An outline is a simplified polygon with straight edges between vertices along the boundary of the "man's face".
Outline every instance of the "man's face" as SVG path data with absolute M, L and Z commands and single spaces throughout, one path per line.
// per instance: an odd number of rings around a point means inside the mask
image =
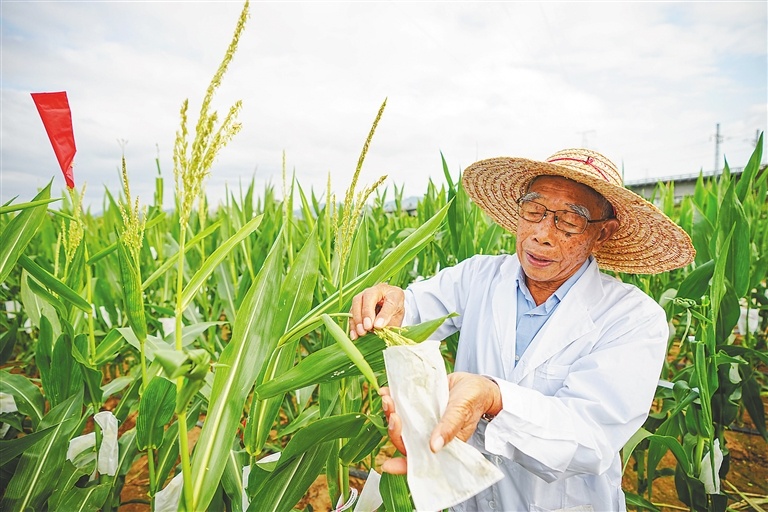
M 554 215 L 548 211 L 546 217 L 537 223 L 520 218 L 518 222 L 516 248 L 517 254 L 527 278 L 526 283 L 536 298 L 538 292 L 546 291 L 550 294 L 575 273 L 594 250 L 612 235 L 619 223 L 614 219 L 604 222 L 590 224 L 582 234 L 568 234 L 556 228 L 554 221 Z M 589 187 L 561 177 L 543 176 L 535 180 L 529 188 L 529 193 L 539 194 L 534 200 L 550 210 L 578 211 L 580 207 L 586 208 L 592 220 L 603 218 L 600 196 Z

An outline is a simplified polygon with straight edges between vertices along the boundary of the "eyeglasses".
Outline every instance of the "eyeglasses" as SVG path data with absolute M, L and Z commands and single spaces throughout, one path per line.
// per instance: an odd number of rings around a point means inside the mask
M 554 214 L 554 223 L 556 228 L 564 232 L 572 234 L 580 234 L 584 232 L 589 224 L 601 222 L 611 219 L 610 217 L 594 220 L 590 220 L 586 217 L 573 211 L 563 210 L 549 210 L 543 205 L 535 201 L 520 199 L 518 202 L 518 209 L 520 217 L 529 222 L 536 223 L 540 222 L 550 213 Z

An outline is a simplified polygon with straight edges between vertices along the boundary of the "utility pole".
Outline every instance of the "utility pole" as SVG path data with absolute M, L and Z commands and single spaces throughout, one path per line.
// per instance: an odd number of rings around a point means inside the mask
M 589 148 L 588 141 L 588 135 L 597 133 L 596 132 L 596 130 L 584 130 L 586 131 L 576 132 L 576 133 L 581 135 L 582 137 L 581 147 L 584 148 Z
M 715 146 L 715 160 L 714 171 L 716 175 L 721 168 L 719 162 L 720 156 L 719 158 L 720 150 L 720 144 L 723 140 L 723 138 L 720 134 L 720 123 L 716 123 Z

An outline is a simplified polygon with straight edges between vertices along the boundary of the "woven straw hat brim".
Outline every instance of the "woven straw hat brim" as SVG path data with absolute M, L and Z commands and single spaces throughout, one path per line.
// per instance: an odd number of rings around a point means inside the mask
M 497 223 L 511 232 L 516 233 L 518 221 L 518 209 L 516 201 L 525 193 L 529 181 L 537 176 L 548 175 L 561 176 L 589 186 L 604 196 L 612 205 L 620 225 L 614 235 L 597 250 L 594 255 L 601 269 L 634 274 L 654 274 L 683 267 L 691 263 L 695 256 L 695 250 L 687 233 L 655 206 L 638 195 L 625 188 L 565 166 L 519 158 L 500 157 L 479 161 L 467 168 L 463 175 L 463 185 L 472 200 Z

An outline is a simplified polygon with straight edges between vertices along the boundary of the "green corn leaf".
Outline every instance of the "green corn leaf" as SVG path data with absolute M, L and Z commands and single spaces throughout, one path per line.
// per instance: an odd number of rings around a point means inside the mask
M 370 247 L 368 235 L 368 214 L 363 216 L 353 241 L 344 271 L 344 277 L 342 282 L 346 282 L 364 273 L 370 266 L 369 261 Z
M 725 266 L 727 258 L 727 249 L 730 245 L 735 226 L 732 226 L 721 247 L 723 254 L 719 254 L 715 261 L 715 265 L 710 292 L 711 304 L 711 318 L 713 322 L 716 322 L 720 307 L 721 302 L 726 290 L 725 275 Z
M 97 512 L 101 510 L 108 496 L 111 487 L 110 484 L 105 482 L 100 484 L 90 485 L 83 488 L 75 486 L 64 492 L 60 499 L 59 510 L 75 511 L 80 512 Z
M 83 239 L 76 249 L 73 257 L 68 267 L 68 274 L 66 275 L 65 284 L 74 290 L 81 290 L 84 286 L 85 277 L 87 270 L 85 265 L 85 261 L 87 252 L 87 240 Z
M 75 394 L 49 411 L 40 424 L 41 429 L 53 427 L 44 442 L 38 442 L 24 453 L 10 481 L 0 506 L 2 510 L 24 511 L 29 510 L 41 510 L 56 483 L 56 476 L 60 471 L 65 459 L 69 441 L 74 431 L 80 424 L 82 408 L 82 394 Z
M 227 459 L 227 463 L 221 482 L 223 489 L 229 498 L 231 506 L 231 512 L 243 512 L 243 497 L 245 490 L 243 486 L 242 473 L 242 469 L 247 462 L 247 454 L 243 451 L 236 451 L 231 449 Z
M 366 420 L 366 415 L 350 413 L 352 414 L 342 414 L 320 419 L 295 433 L 283 451 L 280 460 L 280 466 L 319 443 L 335 439 L 356 437 Z
M 310 309 L 314 292 L 319 275 L 319 246 L 316 234 L 314 230 L 296 258 L 283 282 L 274 323 L 275 332 L 281 333 L 285 331 L 286 327 L 305 314 Z M 269 435 L 270 430 L 278 414 L 282 401 L 282 396 L 260 401 L 254 396 L 249 414 L 245 437 L 246 450 L 252 455 L 258 454 L 262 449 Z M 293 365 L 295 357 L 295 348 L 289 350 L 273 351 L 269 362 L 260 373 L 257 383 L 267 382 L 284 373 Z
M 306 357 L 297 365 L 272 379 L 256 387 L 254 391 L 262 399 L 277 395 L 305 387 L 309 385 L 354 375 L 359 375 L 359 371 L 338 344 L 332 344 L 313 353 Z M 453 314 L 416 325 L 403 328 L 402 334 L 413 341 L 420 342 L 429 338 L 445 320 L 456 315 Z M 368 334 L 355 341 L 357 348 L 373 367 L 373 358 L 382 353 L 386 345 L 379 337 L 373 334 Z M 277 348 L 283 350 L 285 346 Z
M 67 490 L 71 490 L 82 477 L 89 475 L 96 469 L 96 459 L 81 467 L 77 467 L 69 460 L 65 460 L 54 490 L 47 502 L 49 510 L 61 510 L 61 500 Z
M 100 483 L 90 483 L 84 487 L 75 486 L 79 479 L 92 473 L 95 469 L 96 461 L 84 468 L 77 468 L 68 459 L 64 464 L 55 490 L 48 501 L 49 510 L 61 510 L 83 512 L 96 512 L 101 510 L 109 494 L 111 486 L 108 482 Z
M 132 383 L 135 378 L 129 375 L 125 375 L 113 379 L 108 382 L 101 387 L 102 391 L 102 397 L 104 401 L 111 396 L 122 391 Z
M 185 309 L 191 302 L 197 292 L 216 268 L 230 253 L 240 242 L 249 236 L 255 231 L 262 221 L 263 215 L 258 215 L 252 219 L 227 240 L 218 246 L 216 250 L 209 256 L 198 270 L 188 282 L 182 293 L 181 302 L 181 310 Z
M 0 215 L 24 210 L 42 205 L 46 205 L 56 201 L 60 201 L 63 198 L 51 198 L 47 199 L 43 199 L 24 203 L 10 204 L 11 203 L 1 206 L 0 207 Z
M 51 324 L 46 316 L 40 317 L 40 327 L 37 345 L 35 352 L 35 361 L 39 371 L 43 390 L 46 396 L 49 400 L 51 399 L 49 395 L 53 395 L 51 370 L 52 364 L 54 342 Z
M 125 339 L 119 331 L 113 328 L 107 334 L 96 347 L 96 352 L 94 362 L 95 366 L 100 366 L 114 359 L 120 352 L 120 351 L 125 344 Z
M 12 374 L 4 370 L 0 372 L 0 392 L 12 395 L 14 399 L 19 412 L 29 417 L 34 428 L 37 428 L 44 414 L 45 406 L 45 401 L 39 388 L 22 375 L 16 374 Z
M 335 442 L 327 441 L 328 442 L 314 444 L 311 448 L 286 464 L 280 464 L 260 487 L 260 491 L 252 498 L 248 512 L 289 512 L 304 494 L 320 473 Z
M 23 453 L 49 434 L 53 426 L 47 428 L 38 430 L 29 434 L 9 440 L 0 440 L 0 467 L 4 466 L 14 458 Z
M 156 472 L 156 482 L 150 482 L 150 494 L 153 495 L 162 488 L 171 471 L 176 464 L 179 454 L 179 447 L 178 436 L 179 426 L 178 422 L 173 422 L 166 430 L 164 434 L 162 443 L 157 451 Z M 198 417 L 193 415 L 190 412 L 189 417 Z
M 46 215 L 47 208 L 45 202 L 36 206 L 25 209 L 11 220 L 5 227 L 0 235 L 0 283 L 4 282 L 12 270 L 21 255 L 37 231 Z M 52 181 L 34 197 L 33 202 L 49 200 Z
M 714 272 L 715 264 L 715 260 L 710 260 L 702 265 L 698 265 L 696 269 L 694 270 L 684 279 L 679 288 L 676 297 L 679 298 L 686 298 L 700 301 L 703 295 L 705 295 L 709 287 L 710 281 Z
M 42 284 L 62 298 L 68 301 L 74 306 L 83 311 L 88 312 L 92 311 L 91 305 L 78 293 L 41 267 L 28 257 L 22 254 L 18 260 L 22 267 L 33 277 Z
M 138 414 L 136 425 L 136 440 L 138 449 L 143 452 L 149 448 L 154 449 L 158 448 L 162 442 L 164 431 L 164 426 L 169 422 L 173 415 L 176 402 L 176 386 L 165 378 L 155 377 L 149 383 L 145 390 L 139 403 Z
M 748 193 L 753 189 L 753 184 L 761 165 L 762 160 L 763 142 L 764 133 L 761 133 L 754 150 L 747 164 L 744 168 L 740 179 L 736 186 L 736 193 L 739 200 L 743 202 Z
M 326 327 L 331 335 L 347 356 L 365 377 L 373 388 L 378 390 L 379 386 L 375 375 L 373 371 L 363 355 L 354 343 L 350 339 L 346 332 L 340 327 L 327 314 L 323 314 L 321 317 Z
M 656 443 L 662 446 L 672 452 L 680 466 L 690 475 L 691 462 L 684 449 L 676 437 L 653 434 L 648 437 L 652 445 Z
M 216 269 L 215 273 L 216 285 L 216 289 L 219 299 L 222 303 L 222 306 L 227 319 L 232 322 L 235 317 L 235 312 L 237 308 L 235 304 L 236 292 L 234 285 L 234 280 L 227 265 L 219 265 Z
M 52 347 L 50 367 L 48 371 L 48 387 L 43 380 L 46 396 L 53 408 L 83 390 L 83 376 L 81 365 L 77 363 L 72 354 L 73 348 L 72 340 L 67 333 L 63 333 Z
M 642 427 L 627 441 L 622 449 L 622 474 L 626 469 L 627 465 L 634 451 L 638 444 L 651 435 L 651 432 Z
M 6 325 L 7 331 L 1 334 L 0 335 L 0 366 L 2 366 L 13 356 L 13 352 L 19 337 L 18 335 L 22 320 L 22 315 L 16 313 L 13 318 L 9 319 L 9 323 Z
M 177 257 L 170 257 L 159 266 L 142 284 L 142 289 L 146 290 L 150 284 L 162 276 L 178 263 Z M 211 235 L 221 226 L 221 221 L 218 221 L 208 226 L 202 231 L 186 242 L 185 247 L 185 254 L 189 252 L 191 249 Z
M 46 287 L 42 285 L 33 277 L 28 274 L 25 269 L 23 274 L 23 278 L 28 286 L 30 291 L 45 304 L 52 306 L 55 311 L 65 319 L 68 315 L 68 309 L 60 299 L 52 294 Z M 40 313 L 44 316 L 44 311 Z
M 635 493 L 624 491 L 626 503 L 634 506 L 639 510 L 647 510 L 651 512 L 662 512 L 655 505 L 641 496 Z
M 298 430 L 319 419 L 320 417 L 320 411 L 318 405 L 312 405 L 301 412 L 301 414 L 283 428 L 279 430 L 278 436 L 287 436 L 292 434 Z
M 373 422 L 367 421 L 363 427 L 357 435 L 349 440 L 342 448 L 339 453 L 339 458 L 342 464 L 347 465 L 358 462 L 371 454 L 374 450 L 386 437 Z
M 749 415 L 763 439 L 768 443 L 768 432 L 766 429 L 766 420 L 765 411 L 761 395 L 761 387 L 753 372 L 748 377 L 744 378 L 742 388 L 742 401 Z
M 296 339 L 315 329 L 321 324 L 320 315 L 339 309 L 344 310 L 348 309 L 353 296 L 368 287 L 386 280 L 400 270 L 431 242 L 444 219 L 450 205 L 448 204 L 415 230 L 395 248 L 386 254 L 378 264 L 370 270 L 344 285 L 343 290 L 344 303 L 339 305 L 338 291 L 332 294 L 320 304 L 314 308 L 295 324 L 280 340 L 280 345 Z
M 215 373 L 208 413 L 192 458 L 193 490 L 193 509 L 198 510 L 206 509 L 212 498 L 225 467 L 231 440 L 238 428 L 246 398 L 262 367 L 277 343 L 277 337 L 272 329 L 274 323 L 281 282 L 283 249 L 282 236 L 278 236 L 262 268 L 239 308 L 232 333 L 232 338 L 222 353 Z
M 399 512 L 409 510 L 415 510 L 410 494 L 405 475 L 394 475 L 387 473 L 382 473 L 379 487 L 386 512 Z

